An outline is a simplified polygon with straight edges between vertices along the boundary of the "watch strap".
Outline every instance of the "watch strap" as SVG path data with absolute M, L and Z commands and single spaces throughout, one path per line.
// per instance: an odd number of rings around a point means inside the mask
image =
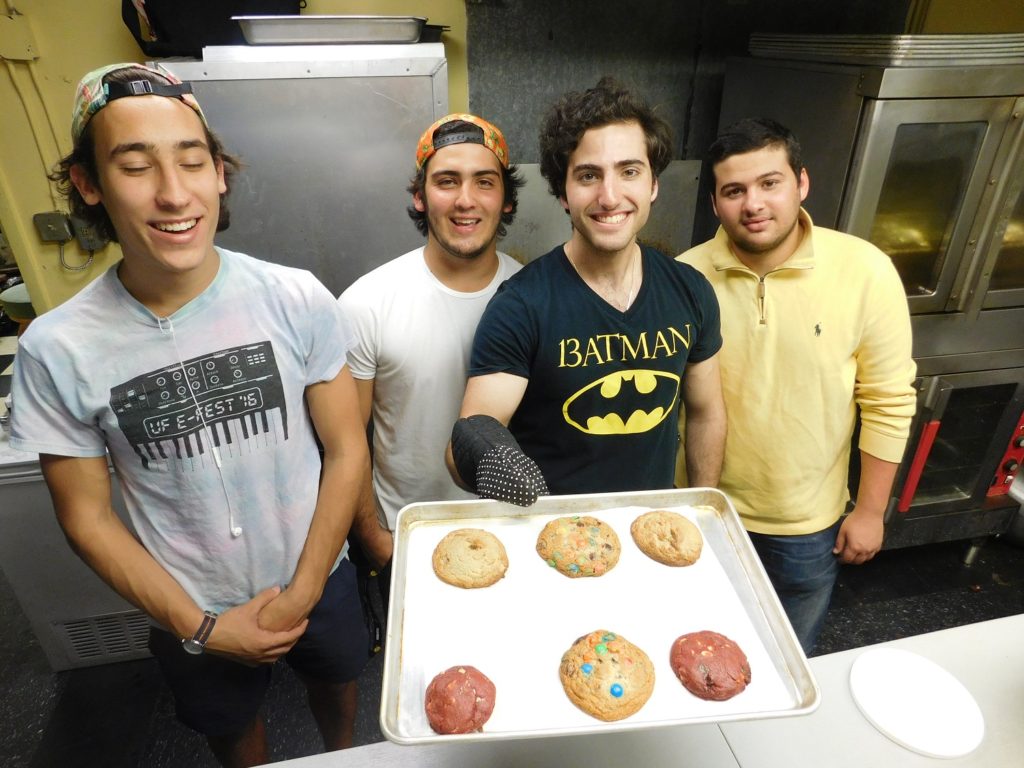
M 196 632 L 190 640 L 183 640 L 183 642 L 189 642 L 195 647 L 204 648 L 210 637 L 214 628 L 217 617 L 217 614 L 210 611 L 204 611 L 203 619 L 199 627 Z

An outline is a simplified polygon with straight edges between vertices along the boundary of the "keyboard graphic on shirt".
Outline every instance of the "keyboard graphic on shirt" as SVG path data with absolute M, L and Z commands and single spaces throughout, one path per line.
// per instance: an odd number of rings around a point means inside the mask
M 212 461 L 210 441 L 223 459 L 258 450 L 288 439 L 287 410 L 279 372 L 271 342 L 264 342 L 227 349 L 167 366 L 111 388 L 110 404 L 122 431 L 146 469 L 169 469 L 172 463 L 184 468 Z

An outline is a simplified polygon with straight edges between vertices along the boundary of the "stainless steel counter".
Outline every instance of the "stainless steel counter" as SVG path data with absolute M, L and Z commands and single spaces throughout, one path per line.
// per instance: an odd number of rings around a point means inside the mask
M 828 766 L 832 768 L 864 768 L 868 766 L 933 767 L 940 763 L 903 748 L 876 730 L 860 713 L 850 694 L 849 674 L 852 663 L 865 649 L 861 648 L 811 659 L 810 665 L 823 693 L 819 710 L 808 716 L 736 723 L 674 727 L 605 735 L 593 735 L 506 742 L 445 743 L 426 746 L 399 746 L 388 742 L 273 764 L 289 768 L 439 768 L 585 765 L 591 767 L 634 765 L 652 768 L 685 765 L 691 768 L 792 768 L 796 766 Z M 913 651 L 937 663 L 958 678 L 977 700 L 985 718 L 985 735 L 980 747 L 965 757 L 940 761 L 950 768 L 1008 768 L 1019 765 L 1024 743 L 1024 652 L 1024 614 L 918 636 L 881 644 Z
M 1024 614 L 902 639 L 881 645 L 909 650 L 936 662 L 966 686 L 981 708 L 985 722 L 985 736 L 980 746 L 968 756 L 940 761 L 906 750 L 875 729 L 859 711 L 850 694 L 849 679 L 851 664 L 865 649 L 857 649 L 812 659 L 811 666 L 823 692 L 819 709 L 807 718 L 724 724 L 721 728 L 741 767 L 788 768 L 802 765 L 835 768 L 863 768 L 867 766 L 896 766 L 910 768 L 927 766 L 997 768 L 1021 765 L 1024 746 Z
M 410 768 L 539 768 L 547 766 L 600 768 L 604 766 L 648 768 L 738 768 L 721 730 L 716 725 L 688 725 L 641 731 L 509 741 L 454 743 L 406 746 L 386 742 L 273 764 L 277 768 Z

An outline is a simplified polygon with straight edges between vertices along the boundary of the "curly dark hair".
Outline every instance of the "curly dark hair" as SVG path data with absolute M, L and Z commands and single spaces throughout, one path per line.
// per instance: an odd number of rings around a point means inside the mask
M 58 164 L 48 178 L 56 184 L 59 192 L 67 198 L 72 214 L 82 219 L 93 227 L 99 236 L 118 243 L 118 237 L 112 222 L 103 204 L 88 205 L 85 201 L 71 179 L 71 168 L 76 165 L 81 167 L 92 184 L 101 189 L 96 159 L 92 120 L 86 125 L 72 152 L 60 160 Z M 221 141 L 204 123 L 205 139 L 214 161 L 222 161 L 226 190 L 220 197 L 219 216 L 216 231 L 225 231 L 230 225 L 230 215 L 227 202 L 233 176 L 243 167 L 237 158 L 227 153 Z M 103 82 L 127 82 L 143 79 L 156 84 L 170 84 L 169 80 L 145 69 L 124 68 L 113 71 L 104 77 Z
M 712 171 L 716 165 L 734 155 L 747 153 L 768 147 L 781 147 L 786 151 L 788 163 L 798 178 L 803 167 L 801 146 L 792 131 L 777 121 L 766 117 L 754 117 L 741 119 L 722 130 L 708 150 L 707 161 Z
M 507 232 L 506 227 L 513 222 L 518 205 L 518 190 L 525 184 L 517 165 L 512 164 L 507 168 L 500 165 L 504 197 L 503 206 L 511 206 L 509 212 L 503 212 L 497 232 L 498 237 L 504 237 Z M 407 190 L 412 195 L 419 195 L 426 209 L 426 198 L 424 194 L 427 170 L 432 157 L 411 177 Z M 434 133 L 434 138 L 439 138 L 448 134 L 478 128 L 475 124 L 460 120 L 453 120 L 441 125 Z M 428 236 L 428 219 L 426 210 L 421 211 L 410 205 L 406 211 L 422 236 Z
M 605 75 L 594 87 L 582 92 L 567 92 L 549 110 L 543 121 L 539 136 L 541 173 L 548 183 L 551 194 L 558 198 L 565 197 L 569 160 L 587 130 L 618 123 L 637 122 L 643 130 L 647 144 L 648 158 L 654 177 L 658 177 L 672 159 L 673 137 L 671 127 L 644 102 L 611 77 Z

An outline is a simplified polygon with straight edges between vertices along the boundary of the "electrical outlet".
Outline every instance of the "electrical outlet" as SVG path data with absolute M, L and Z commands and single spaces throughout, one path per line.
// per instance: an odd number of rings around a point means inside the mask
M 72 239 L 68 215 L 60 211 L 36 213 L 32 218 L 43 242 L 66 242 Z
M 100 236 L 93 225 L 78 217 L 71 216 L 70 221 L 72 229 L 81 249 L 86 251 L 93 252 L 101 249 L 106 245 L 107 241 Z

